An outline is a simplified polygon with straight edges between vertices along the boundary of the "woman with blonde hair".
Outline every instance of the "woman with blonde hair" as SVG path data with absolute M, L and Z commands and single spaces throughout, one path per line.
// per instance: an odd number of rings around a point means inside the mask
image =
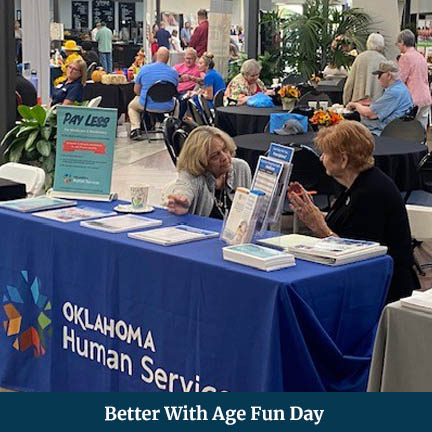
M 409 296 L 413 290 L 419 287 L 418 280 L 413 269 L 413 257 L 410 231 L 406 209 L 400 193 L 393 181 L 373 164 L 374 138 L 370 131 L 361 123 L 353 121 L 343 121 L 337 125 L 322 129 L 315 139 L 316 148 L 322 153 L 321 160 L 328 174 L 343 186 L 344 190 L 335 202 L 326 216 L 315 206 L 310 196 L 299 183 L 294 183 L 289 186 L 288 193 L 292 208 L 300 220 L 318 237 L 338 236 L 346 238 L 375 241 L 388 247 L 388 254 L 394 259 L 394 272 L 388 295 L 387 302 L 395 301 L 402 297 Z
M 251 181 L 251 174 L 249 166 L 245 161 L 234 158 L 236 147 L 232 138 L 224 132 L 214 127 L 208 126 L 202 126 L 193 130 L 184 144 L 177 163 L 178 177 L 172 194 L 168 196 L 168 210 L 179 215 L 189 213 L 222 219 L 231 206 L 235 191 L 237 187 L 250 187 Z
M 201 57 L 198 62 L 199 71 L 205 74 L 203 81 L 203 87 L 201 91 L 205 98 L 206 98 L 210 108 L 213 108 L 213 100 L 214 96 L 217 92 L 221 90 L 225 90 L 226 86 L 223 78 L 219 72 L 214 69 L 215 64 L 213 54 L 209 52 L 205 52 Z
M 254 59 L 249 59 L 242 64 L 240 74 L 234 77 L 228 85 L 225 93 L 225 97 L 236 101 L 238 105 L 242 105 L 247 102 L 248 98 L 258 93 L 266 91 L 264 83 L 259 78 L 261 70 L 261 65 Z
M 85 61 L 81 59 L 72 61 L 67 67 L 66 72 L 66 80 L 61 84 L 54 88 L 52 96 L 52 101 L 51 105 L 59 104 L 68 105 L 72 105 L 76 102 L 82 102 L 83 98 L 83 89 L 87 81 L 87 65 Z

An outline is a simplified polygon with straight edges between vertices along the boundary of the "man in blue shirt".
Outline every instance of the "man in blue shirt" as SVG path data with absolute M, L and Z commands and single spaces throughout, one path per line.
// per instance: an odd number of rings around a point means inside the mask
M 167 81 L 172 83 L 177 87 L 179 79 L 177 71 L 167 65 L 169 58 L 169 52 L 167 48 L 161 46 L 156 53 L 156 62 L 143 66 L 135 80 L 134 91 L 137 96 L 131 101 L 128 107 L 128 113 L 131 124 L 131 139 L 137 140 L 141 139 L 141 131 L 140 127 L 141 121 L 141 114 L 144 109 L 147 92 L 152 85 L 158 81 Z M 147 103 L 147 109 L 162 112 L 171 112 L 174 108 L 174 101 L 166 102 L 155 102 L 149 97 Z
M 156 37 L 158 44 L 159 47 L 165 47 L 170 50 L 170 42 L 171 34 L 165 28 L 165 23 L 161 21 L 159 29 L 156 33 Z
M 400 79 L 398 64 L 392 61 L 386 61 L 380 63 L 377 71 L 373 72 L 373 75 L 377 75 L 381 85 L 384 89 L 384 94 L 369 106 L 364 105 L 358 102 L 350 102 L 347 106 L 348 109 L 353 109 L 359 112 L 361 117 L 361 121 L 374 135 L 380 135 L 385 126 L 393 120 L 401 117 L 412 109 L 413 103 L 409 90 Z

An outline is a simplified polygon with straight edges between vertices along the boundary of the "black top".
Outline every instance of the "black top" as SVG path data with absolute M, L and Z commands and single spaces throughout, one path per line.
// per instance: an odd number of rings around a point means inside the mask
M 65 99 L 78 102 L 82 102 L 83 98 L 83 86 L 80 80 L 75 80 L 69 83 L 66 81 L 62 84 L 58 86 L 53 90 L 52 99 L 52 104 L 62 104 Z
M 228 193 L 232 193 L 234 191 L 229 190 L 228 191 L 226 187 L 222 189 L 216 189 L 215 194 L 213 207 L 209 217 L 217 219 L 224 219 L 227 209 L 228 211 L 231 209 L 232 201 Z
M 375 241 L 388 247 L 388 254 L 394 259 L 394 270 L 388 296 L 387 302 L 395 301 L 402 297 L 409 296 L 413 289 L 418 289 L 418 281 L 413 269 L 413 256 L 411 242 L 411 236 L 406 209 L 400 193 L 391 179 L 383 173 L 379 168 L 373 167 L 359 174 L 350 188 L 344 191 L 338 198 L 327 215 L 326 220 L 331 230 L 341 237 L 365 240 Z
M 98 67 L 100 64 L 100 62 L 98 54 L 93 50 L 88 50 L 90 51 L 86 51 L 83 55 L 83 57 L 87 65 L 87 67 L 94 62 Z M 91 77 L 88 77 L 88 79 L 91 79 Z
M 37 93 L 35 88 L 32 83 L 21 75 L 16 75 L 16 90 L 21 95 L 23 105 L 26 105 L 32 107 L 36 105 L 37 101 Z

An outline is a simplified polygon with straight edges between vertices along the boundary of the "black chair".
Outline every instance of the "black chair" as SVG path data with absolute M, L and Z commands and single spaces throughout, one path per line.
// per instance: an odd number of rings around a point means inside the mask
M 203 115 L 208 125 L 214 125 L 214 116 L 210 107 L 207 100 L 204 95 L 200 94 L 198 97 L 202 110 Z
M 430 152 L 423 157 L 417 166 L 416 172 L 419 180 L 419 189 L 407 191 L 404 198 L 409 217 L 411 211 L 416 212 L 415 209 L 410 210 L 409 206 L 411 205 L 427 207 L 431 207 L 432 211 L 432 152 Z M 422 242 L 415 238 L 415 229 L 412 224 L 414 218 L 410 217 L 410 224 L 413 235 L 412 241 L 413 251 L 416 248 L 421 246 Z M 423 270 L 425 268 L 432 267 L 432 263 L 420 265 L 416 257 L 414 257 L 414 264 L 420 275 L 424 276 L 425 274 Z M 415 223 L 424 226 L 430 222 L 430 218 L 425 219 L 424 223 L 419 220 L 417 215 Z
M 143 117 L 147 114 L 151 116 L 155 114 L 174 114 L 177 109 L 178 112 L 178 102 L 175 97 L 177 94 L 177 88 L 173 83 L 166 81 L 161 81 L 156 82 L 148 89 L 145 100 L 144 106 Z M 147 106 L 150 97 L 153 102 L 160 103 L 169 102 L 173 101 L 173 108 L 169 110 L 148 109 Z M 145 119 L 145 117 L 142 122 L 144 126 L 145 131 L 148 142 L 152 141 L 151 140 Z M 161 132 L 158 130 L 153 130 L 152 133 Z
M 91 74 L 93 73 L 97 66 L 97 63 L 95 62 L 93 62 L 88 66 L 87 71 L 87 79 L 90 80 L 91 80 Z
M 213 104 L 215 109 L 219 107 L 223 106 L 224 100 L 223 102 L 224 96 L 224 94 L 225 90 L 221 89 L 215 94 L 213 100 Z
M 174 145 L 173 139 L 174 132 L 181 127 L 181 121 L 174 117 L 169 117 L 164 120 L 162 127 L 163 127 L 163 132 L 164 140 L 168 153 L 175 166 L 177 161 L 177 156 Z
M 300 106 L 308 106 L 308 102 L 315 101 L 318 103 L 322 101 L 327 102 L 329 107 L 330 106 L 332 105 L 332 101 L 330 97 L 325 93 L 315 92 L 311 91 L 302 96 L 299 101 L 297 105 Z
M 410 116 L 404 116 L 404 117 L 396 119 L 387 124 L 380 135 L 403 139 L 411 141 L 414 141 L 425 144 L 426 142 L 426 132 L 422 125 L 419 121 L 414 118 Z
M 179 156 L 182 146 L 189 133 L 199 125 L 195 123 L 184 120 L 180 120 L 172 116 L 165 119 L 163 123 L 163 132 L 164 140 L 167 150 L 172 161 L 176 165 L 178 156 Z
M 293 74 L 289 75 L 282 80 L 282 85 L 293 85 L 297 86 L 304 83 L 305 80 L 300 76 L 298 75 Z
M 189 112 L 190 112 L 194 122 L 201 126 L 203 125 L 207 125 L 206 121 L 198 109 L 195 103 L 192 99 L 188 99 L 187 103 Z

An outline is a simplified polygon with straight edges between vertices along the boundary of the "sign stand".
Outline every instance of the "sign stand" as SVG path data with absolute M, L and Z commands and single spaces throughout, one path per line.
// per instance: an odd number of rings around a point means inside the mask
M 100 201 L 111 201 L 117 199 L 117 194 L 111 192 L 111 187 L 114 147 L 116 138 L 117 118 L 117 109 L 93 108 L 74 106 L 67 106 L 59 105 L 57 109 L 57 146 L 54 185 L 53 189 L 50 193 L 50 197 Z

